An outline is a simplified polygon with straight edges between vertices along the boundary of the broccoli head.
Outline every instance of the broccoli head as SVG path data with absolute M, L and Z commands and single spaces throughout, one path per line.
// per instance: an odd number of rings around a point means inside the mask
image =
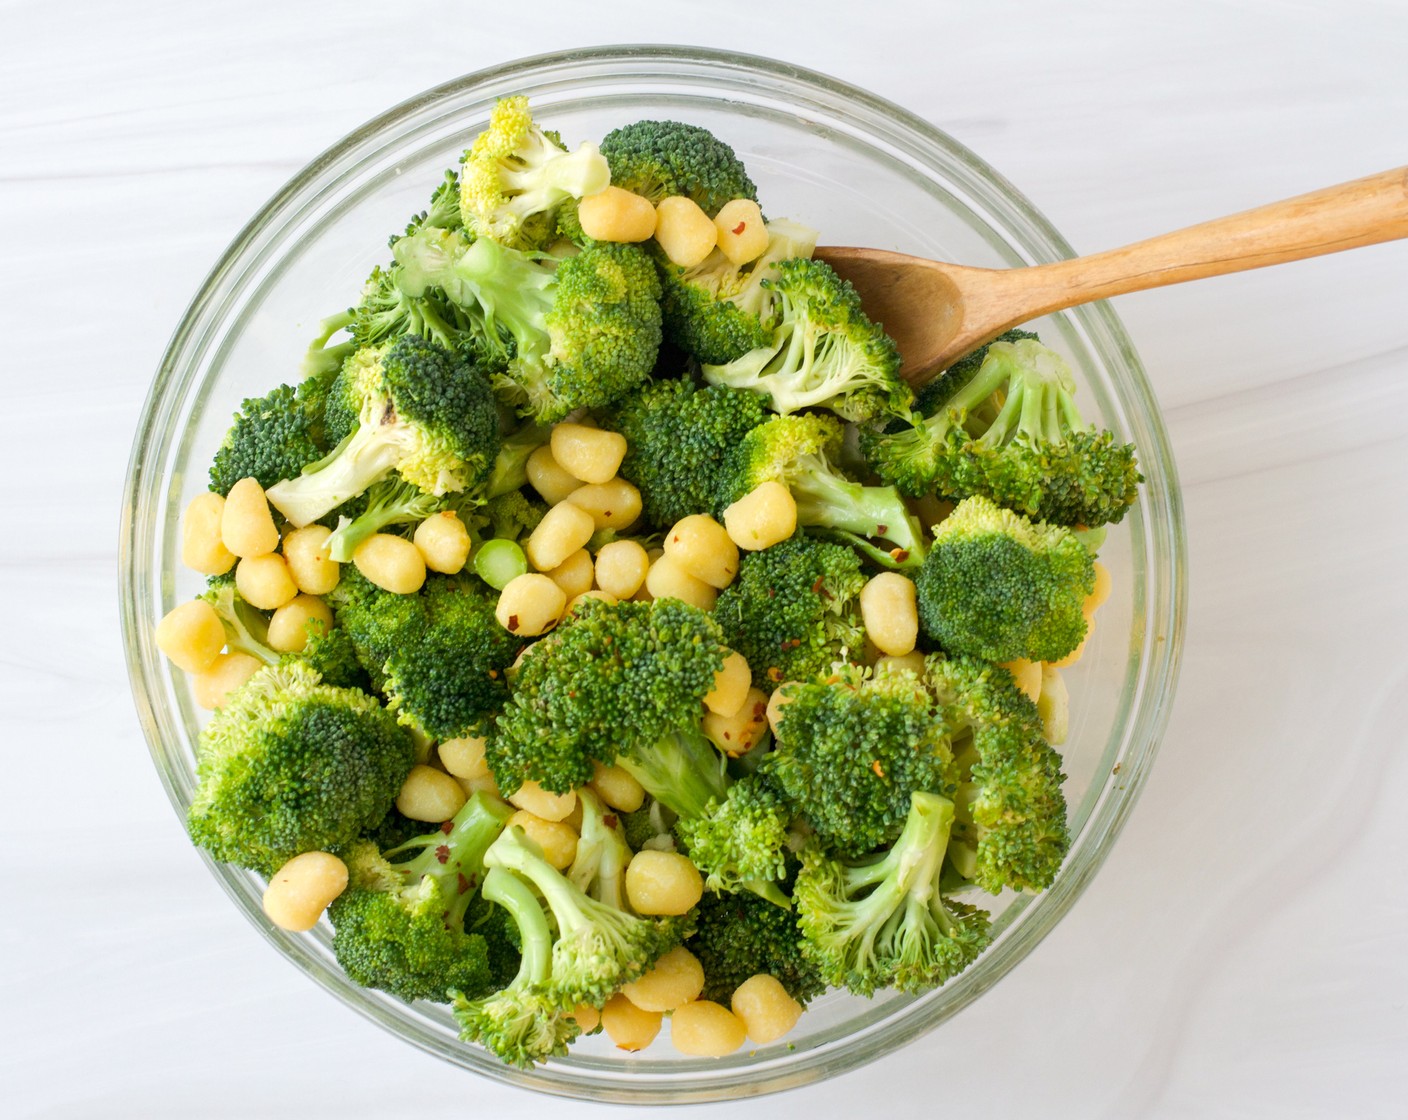
M 935 530 L 934 543 L 916 579 L 918 607 L 922 630 L 946 652 L 1000 662 L 1023 658 L 1034 661 L 1056 661 L 1075 650 L 1088 630 L 1082 605 L 1094 586 L 1093 559 L 1080 540 L 1064 527 L 1035 522 L 976 495 L 962 501 Z
M 867 677 L 858 669 L 849 669 L 831 680 L 787 685 L 779 712 L 776 744 L 758 770 L 779 789 L 790 805 L 804 816 L 824 849 L 846 856 L 860 856 L 896 838 L 910 810 L 911 794 L 922 791 L 948 795 L 954 790 L 956 774 L 949 742 L 950 731 L 940 706 L 915 674 L 900 670 Z
M 821 406 L 857 423 L 877 422 L 908 412 L 913 399 L 908 385 L 899 377 L 900 355 L 892 339 L 865 315 L 855 289 L 822 261 L 800 258 L 778 262 L 776 278 L 763 281 L 774 292 L 778 308 L 778 325 L 769 343 L 725 364 L 706 364 L 702 370 L 706 381 L 764 393 L 772 410 L 784 414 Z
M 991 941 L 988 914 L 940 894 L 939 881 L 954 819 L 954 803 L 935 792 L 915 792 L 901 832 L 889 850 L 852 860 L 840 859 L 815 849 L 804 852 L 794 891 L 804 951 L 826 982 L 867 996 L 884 986 L 917 993 L 936 987 L 964 970 Z
M 483 879 L 483 855 L 501 832 L 511 811 L 496 799 L 477 792 L 454 817 L 428 835 L 420 835 L 385 853 L 368 841 L 357 841 L 346 854 L 349 885 L 328 909 L 335 933 L 332 946 L 339 963 L 352 979 L 363 986 L 387 991 L 408 1002 L 421 999 L 448 1003 L 450 990 L 483 995 L 489 990 L 490 972 L 486 939 L 465 929 L 465 914 Z
M 393 477 L 374 484 L 366 493 L 366 506 L 354 517 L 343 516 L 325 546 L 331 559 L 340 563 L 350 563 L 358 546 L 369 537 L 389 527 L 421 521 L 442 510 L 442 499 L 411 484 Z
M 640 489 L 645 518 L 663 530 L 689 514 L 704 512 L 718 514 L 733 499 L 726 465 L 747 432 L 765 421 L 767 415 L 757 394 L 725 387 L 696 388 L 688 379 L 652 380 L 623 399 L 613 415 L 602 419 L 626 437 L 627 451 L 619 473 Z
M 297 477 L 304 467 L 322 457 L 325 452 L 322 418 L 331 377 L 313 377 L 296 387 L 281 385 L 262 397 L 245 400 L 222 444 L 216 451 L 210 470 L 210 489 L 225 496 L 241 478 L 254 477 L 266 490 L 282 480 Z
M 463 155 L 459 202 L 463 226 L 473 234 L 519 249 L 539 249 L 550 243 L 556 232 L 555 212 L 565 202 L 599 192 L 611 184 L 609 164 L 594 144 L 586 143 L 570 154 L 555 133 L 541 129 L 532 117 L 526 96 L 501 98 L 493 107 L 487 129 L 478 135 Z
M 705 886 L 712 891 L 752 890 L 779 901 L 773 889 L 762 884 L 772 884 L 784 878 L 791 837 L 789 826 L 795 813 L 769 781 L 757 774 L 749 774 L 730 784 L 724 798 L 711 800 L 702 816 L 681 817 L 675 829 L 689 857 L 705 878 Z
M 483 322 L 484 359 L 504 364 L 495 386 L 525 414 L 546 422 L 557 421 L 575 409 L 608 405 L 646 379 L 653 368 L 661 338 L 658 278 L 648 256 L 638 245 L 598 242 L 561 261 L 503 247 L 487 237 L 469 243 L 458 233 L 431 230 L 397 241 L 393 251 L 405 274 L 402 283 L 417 292 L 438 286 L 456 305 Z
M 865 434 L 862 444 L 868 460 L 880 476 L 913 496 L 933 491 L 956 498 L 978 495 L 1037 519 L 1065 525 L 1097 526 L 1121 520 L 1136 497 L 1141 477 L 1133 444 L 1119 443 L 1111 432 L 1084 423 L 1074 403 L 1075 382 L 1066 361 L 1030 335 L 1013 341 L 997 341 L 988 346 L 976 371 L 961 362 L 941 383 L 952 392 L 931 415 L 909 427 L 881 435 Z
M 756 686 L 768 692 L 784 681 L 807 680 L 831 670 L 832 666 L 859 654 L 864 640 L 858 597 L 866 581 L 856 552 L 845 546 L 798 536 L 761 551 L 744 553 L 735 582 L 720 593 L 713 612 L 727 645 L 747 658 Z
M 375 698 L 360 692 L 322 684 L 316 672 L 301 663 L 265 667 L 230 695 L 201 733 L 198 751 L 198 787 L 188 812 L 188 828 L 193 841 L 218 859 L 267 874 L 302 852 L 338 849 L 383 819 L 413 763 L 414 748 L 410 737 Z
M 602 141 L 600 150 L 609 165 L 611 183 L 645 197 L 655 205 L 668 196 L 687 195 L 711 217 L 728 202 L 739 198 L 757 201 L 756 188 L 733 149 L 704 127 L 673 121 L 641 120 L 613 130 Z
M 699 264 L 688 267 L 673 264 L 657 246 L 655 255 L 662 286 L 661 305 L 665 337 L 690 356 L 703 363 L 724 364 L 771 343 L 780 313 L 777 291 L 770 282 L 778 278 L 777 262 L 811 255 L 816 246 L 817 232 L 795 222 L 780 220 L 767 223 L 768 246 L 758 258 L 742 265 L 733 264 L 717 247 Z
M 695 936 L 687 943 L 702 965 L 706 981 L 700 997 L 727 1005 L 735 989 L 756 973 L 765 973 L 776 978 L 793 998 L 804 1004 L 822 993 L 826 986 L 803 950 L 795 911 L 749 893 L 706 893 L 699 904 Z
M 730 501 L 739 499 L 764 482 L 777 482 L 787 487 L 796 502 L 798 525 L 832 534 L 857 548 L 876 563 L 889 568 L 916 568 L 924 561 L 925 547 L 920 526 L 894 487 L 865 486 L 847 477 L 834 464 L 842 449 L 844 427 L 835 417 L 819 414 L 775 417 L 747 432 L 733 456 Z
M 473 488 L 490 473 L 500 445 L 497 411 L 488 378 L 469 361 L 417 336 L 407 335 L 380 351 L 350 360 L 360 368 L 353 391 L 360 402 L 358 425 L 329 455 L 310 466 L 299 476 L 268 489 L 268 500 L 295 526 L 302 527 L 359 494 L 394 470 L 404 479 L 426 492 L 437 495 Z
M 1006 669 L 969 658 L 943 659 L 936 656 L 927 660 L 927 676 L 953 732 L 953 743 L 960 774 L 955 800 L 956 819 L 948 857 L 959 874 L 993 894 L 1003 889 L 1042 890 L 1051 885 L 1069 846 L 1060 756 L 1043 738 L 1043 725 L 1035 704 L 1019 689 Z

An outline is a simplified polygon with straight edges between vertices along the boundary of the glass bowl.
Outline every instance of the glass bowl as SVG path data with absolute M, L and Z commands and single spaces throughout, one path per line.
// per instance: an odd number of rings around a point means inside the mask
M 949 136 L 880 98 L 825 76 L 772 60 L 723 52 L 667 47 L 619 47 L 566 52 L 509 63 L 437 87 L 373 120 L 313 160 L 254 217 L 221 258 L 185 313 L 154 379 L 128 470 L 121 555 L 122 617 L 134 696 L 157 769 L 175 809 L 183 815 L 195 787 L 193 748 L 202 719 L 185 681 L 153 645 L 153 622 L 203 586 L 177 563 L 180 511 L 206 484 L 205 470 L 241 399 L 296 377 L 302 353 L 320 318 L 352 303 L 368 271 L 386 258 L 386 238 L 420 208 L 500 96 L 525 92 L 538 118 L 573 144 L 637 118 L 669 116 L 705 126 L 736 147 L 758 185 L 768 214 L 790 216 L 823 231 L 823 242 L 890 248 L 978 266 L 1010 267 L 1071 257 L 1067 243 L 1014 187 Z M 1115 588 L 1082 661 L 1068 673 L 1073 717 L 1064 755 L 1074 844 L 1054 887 L 1038 896 L 1007 895 L 993 900 L 996 941 L 977 963 L 952 983 L 918 998 L 889 993 L 867 1000 L 833 992 L 815 1002 L 786 1040 L 716 1060 L 686 1058 L 663 1038 L 637 1056 L 615 1050 L 602 1036 L 580 1040 L 570 1057 L 523 1072 L 460 1040 L 443 1006 L 413 1005 L 352 985 L 333 960 L 326 923 L 307 936 L 272 929 L 260 910 L 261 880 L 241 870 L 211 862 L 211 871 L 262 936 L 342 1001 L 405 1040 L 460 1066 L 517 1085 L 577 1098 L 639 1103 L 688 1102 L 752 1095 L 804 1084 L 853 1069 L 918 1037 L 957 1013 L 1011 970 L 1067 911 L 1103 862 L 1145 779 L 1168 714 L 1177 671 L 1183 616 L 1185 553 L 1179 494 L 1165 430 L 1133 345 L 1108 305 L 1097 303 L 1039 322 L 1043 338 L 1066 354 L 1080 379 L 1083 412 L 1138 445 L 1147 481 L 1138 502 L 1101 551 Z

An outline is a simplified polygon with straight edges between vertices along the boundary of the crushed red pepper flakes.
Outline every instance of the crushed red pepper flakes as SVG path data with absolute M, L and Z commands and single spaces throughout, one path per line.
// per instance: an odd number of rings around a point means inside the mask
M 447 863 L 450 855 L 450 848 L 446 845 L 440 845 L 435 850 L 435 856 L 438 862 L 443 865 Z
M 618 827 L 619 821 L 615 814 L 604 814 L 602 818 L 604 824 L 609 828 L 614 830 Z
M 453 821 L 448 820 L 440 824 L 439 828 L 444 834 L 449 835 L 453 829 Z
M 730 231 L 735 235 L 741 235 L 745 230 L 747 226 L 746 221 L 740 221 L 738 225 Z
M 879 777 L 883 779 L 885 775 L 883 768 L 878 760 L 872 760 L 871 767 L 872 771 Z
M 519 616 L 515 614 L 509 616 L 507 629 L 511 632 L 516 632 L 519 626 Z

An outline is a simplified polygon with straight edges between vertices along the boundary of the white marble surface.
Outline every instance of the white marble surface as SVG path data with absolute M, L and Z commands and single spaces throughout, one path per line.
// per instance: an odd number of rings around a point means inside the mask
M 473 1079 L 390 1039 L 292 970 L 237 916 L 188 846 L 151 769 L 128 694 L 114 599 L 119 492 L 131 435 L 153 367 L 190 294 L 236 229 L 306 159 L 379 110 L 443 79 L 522 54 L 601 41 L 679 41 L 773 53 L 865 86 L 936 122 L 1005 172 L 1085 251 L 1406 162 L 1408 9 L 1398 0 L 890 4 L 883 18 L 854 3 L 573 4 L 546 0 L 505 12 L 451 3 L 8 3 L 0 3 L 0 315 L 8 347 L 0 493 L 11 526 L 0 538 L 7 620 L 0 630 L 0 730 L 6 808 L 0 823 L 0 1115 L 19 1117 L 599 1116 L 605 1108 L 547 1101 Z M 1405 892 L 1408 554 L 1408 243 L 1118 301 L 1162 398 L 1185 486 L 1193 582 L 1183 680 L 1160 761 L 1113 857 L 1068 918 L 1008 979 L 952 1024 L 861 1072 L 773 1099 L 698 1110 L 712 1116 L 986 1115 L 1000 1117 L 1402 1116 L 1408 1113 L 1408 896 Z

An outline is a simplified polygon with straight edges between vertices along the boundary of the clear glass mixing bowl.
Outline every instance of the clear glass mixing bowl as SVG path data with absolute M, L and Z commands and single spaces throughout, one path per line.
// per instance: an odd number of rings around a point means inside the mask
M 977 266 L 1019 266 L 1073 255 L 1056 231 L 1012 185 L 953 139 L 881 98 L 817 73 L 759 57 L 674 47 L 593 48 L 518 61 L 439 86 L 369 122 L 301 170 L 238 235 L 194 298 L 170 343 L 147 400 L 128 472 L 120 573 L 124 632 L 135 699 L 158 772 L 177 811 L 183 814 L 195 788 L 193 748 L 202 719 L 183 676 L 161 657 L 152 640 L 153 622 L 201 588 L 200 579 L 177 564 L 179 513 L 206 484 L 206 467 L 241 399 L 296 377 L 300 356 L 320 317 L 353 303 L 365 275 L 386 256 L 386 237 L 420 207 L 500 96 L 527 93 L 538 118 L 575 144 L 633 119 L 667 116 L 706 126 L 736 147 L 759 186 L 767 213 L 792 217 L 823 231 L 824 242 L 896 249 Z M 513 1070 L 458 1036 L 443 1006 L 411 1006 L 348 982 L 330 954 L 328 929 L 293 936 L 271 928 L 260 911 L 261 881 L 246 872 L 212 862 L 211 871 L 261 934 L 343 1002 L 404 1039 L 469 1070 L 541 1091 L 594 1100 L 663 1103 L 732 1098 L 800 1085 L 850 1070 L 919 1037 L 959 1011 L 1004 976 L 1061 918 L 1102 864 L 1148 773 L 1173 697 L 1184 611 L 1185 551 L 1179 494 L 1165 429 L 1135 350 L 1111 308 L 1099 303 L 1039 322 L 1043 338 L 1067 354 L 1080 379 L 1084 413 L 1138 444 L 1147 483 L 1130 516 L 1112 531 L 1101 555 L 1115 586 L 1082 662 L 1068 673 L 1073 717 L 1065 755 L 1074 844 L 1057 882 L 1045 894 L 994 899 L 996 943 L 958 980 L 919 998 L 886 993 L 868 1001 L 834 992 L 814 1003 L 788 1039 L 716 1061 L 679 1056 L 664 1038 L 638 1056 L 617 1051 L 602 1036 L 581 1040 L 570 1057 L 530 1071 Z

